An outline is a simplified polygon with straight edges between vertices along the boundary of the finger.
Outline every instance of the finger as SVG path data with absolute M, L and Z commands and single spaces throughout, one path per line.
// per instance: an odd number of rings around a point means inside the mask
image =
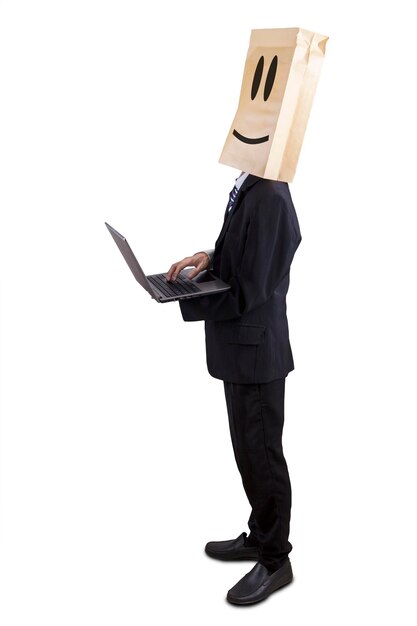
M 187 277 L 190 279 L 194 278 L 197 275 L 203 270 L 204 266 L 204 260 L 197 265 L 195 269 L 189 272 Z
M 175 264 L 172 264 L 169 270 L 166 275 L 166 280 L 170 281 L 173 273 L 177 265 L 177 263 L 173 263 Z
M 176 267 L 172 275 L 172 280 L 176 280 L 179 273 L 186 267 L 190 264 L 190 257 L 188 257 L 176 264 Z

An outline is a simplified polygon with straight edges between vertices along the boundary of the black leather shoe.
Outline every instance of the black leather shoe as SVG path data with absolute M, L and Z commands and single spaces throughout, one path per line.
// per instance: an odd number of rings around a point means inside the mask
M 226 561 L 239 560 L 253 560 L 257 561 L 259 557 L 259 548 L 246 545 L 245 537 L 246 539 L 248 533 L 244 532 L 235 539 L 222 541 L 212 541 L 207 543 L 205 547 L 205 551 L 207 555 L 213 558 Z
M 277 570 L 271 574 L 265 566 L 258 562 L 241 580 L 228 591 L 227 595 L 227 599 L 230 603 L 242 605 L 246 605 L 255 603 L 265 599 L 273 592 L 290 583 L 293 579 L 293 575 L 290 560 L 287 558 L 283 565 Z

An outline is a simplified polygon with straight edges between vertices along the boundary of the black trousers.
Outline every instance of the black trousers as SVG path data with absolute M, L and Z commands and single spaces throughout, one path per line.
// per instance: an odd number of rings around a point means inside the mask
M 289 537 L 291 502 L 291 485 L 286 461 L 283 454 L 282 437 L 284 418 L 285 377 L 267 383 L 255 384 L 241 384 L 224 381 L 224 385 L 232 444 L 236 461 L 242 480 L 243 486 L 252 509 L 248 522 L 250 533 L 246 540 L 249 545 L 258 545 L 260 549 L 260 562 L 270 570 L 277 569 L 292 549 Z

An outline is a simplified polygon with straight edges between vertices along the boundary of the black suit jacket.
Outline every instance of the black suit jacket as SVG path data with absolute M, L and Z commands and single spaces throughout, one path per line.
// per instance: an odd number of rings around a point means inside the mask
M 231 291 L 178 301 L 184 321 L 205 320 L 207 370 L 215 378 L 238 383 L 263 383 L 286 376 L 294 367 L 286 313 L 286 296 L 289 285 L 290 265 L 301 238 L 298 220 L 287 183 L 269 180 L 249 175 L 244 182 L 230 214 L 226 212 L 223 227 L 215 245 L 213 260 L 213 272 L 231 285 Z

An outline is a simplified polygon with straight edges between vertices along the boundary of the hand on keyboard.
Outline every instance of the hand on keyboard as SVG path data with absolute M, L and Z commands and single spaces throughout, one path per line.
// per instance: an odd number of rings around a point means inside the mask
M 189 266 L 193 266 L 196 268 L 188 274 L 188 278 L 191 279 L 198 275 L 201 271 L 205 270 L 209 266 L 210 260 L 209 255 L 205 252 L 198 252 L 192 256 L 186 257 L 182 260 L 171 265 L 169 270 L 166 275 L 166 281 L 175 281 L 179 273 L 185 268 Z

